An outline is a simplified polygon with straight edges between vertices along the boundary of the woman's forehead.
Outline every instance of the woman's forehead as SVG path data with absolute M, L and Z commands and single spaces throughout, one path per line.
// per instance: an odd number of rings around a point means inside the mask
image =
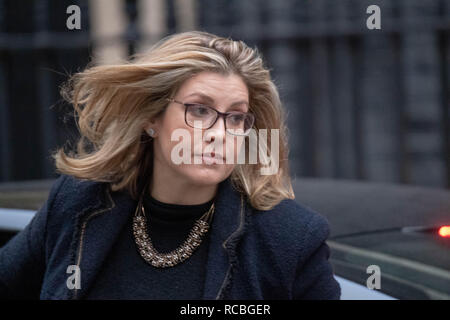
M 205 72 L 197 75 L 189 79 L 180 87 L 179 93 L 179 97 L 186 98 L 191 96 L 195 96 L 203 99 L 207 102 L 213 103 L 217 100 L 228 100 L 248 102 L 248 89 L 242 78 L 237 75 L 232 74 L 230 75 L 222 75 L 217 73 Z

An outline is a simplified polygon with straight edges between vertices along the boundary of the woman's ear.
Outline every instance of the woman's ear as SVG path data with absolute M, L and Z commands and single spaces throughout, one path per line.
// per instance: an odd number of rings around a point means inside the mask
M 158 133 L 158 124 L 156 120 L 150 120 L 144 125 L 144 129 L 149 136 L 153 138 L 157 137 Z

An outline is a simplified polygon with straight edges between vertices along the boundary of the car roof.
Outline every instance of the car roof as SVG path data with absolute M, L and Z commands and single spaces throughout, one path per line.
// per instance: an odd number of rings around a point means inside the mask
M 450 191 L 443 189 L 397 184 L 358 181 L 354 180 L 313 178 L 295 178 L 292 183 L 297 202 L 312 209 L 326 217 L 330 224 L 331 230 L 331 237 L 411 226 L 435 226 L 445 224 L 450 224 Z M 46 200 L 54 179 L 24 181 L 0 183 L 0 207 L 34 210 L 38 210 Z
M 43 205 L 47 198 L 51 187 L 55 180 L 53 179 L 47 179 L 45 180 L 36 180 L 12 182 L 4 182 L 0 183 L 0 207 L 5 208 L 11 208 L 33 210 L 38 210 Z
M 347 279 L 343 278 L 339 276 L 335 275 L 334 277 L 340 285 L 341 291 L 341 295 L 340 300 L 397 300 L 397 299 L 386 294 L 376 289 L 370 289 L 367 287 Z
M 25 228 L 31 220 L 35 214 L 34 210 L 13 209 L 5 208 L 0 208 L 0 231 L 19 232 Z
M 443 189 L 397 184 L 360 182 L 351 180 L 339 180 L 298 178 L 293 181 L 293 186 L 296 197 L 296 201 L 318 212 L 327 218 L 331 227 L 331 237 L 357 233 L 362 233 L 409 226 L 435 226 L 445 224 L 450 224 L 450 191 Z

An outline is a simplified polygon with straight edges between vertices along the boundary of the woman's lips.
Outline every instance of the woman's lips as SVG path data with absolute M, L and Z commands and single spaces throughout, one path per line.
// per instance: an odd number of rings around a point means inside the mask
M 197 157 L 201 157 L 203 163 L 210 165 L 213 164 L 223 164 L 225 163 L 225 159 L 222 157 L 224 156 L 216 155 L 213 153 L 209 154 L 204 154 L 196 155 Z M 222 163 L 219 163 L 220 162 Z

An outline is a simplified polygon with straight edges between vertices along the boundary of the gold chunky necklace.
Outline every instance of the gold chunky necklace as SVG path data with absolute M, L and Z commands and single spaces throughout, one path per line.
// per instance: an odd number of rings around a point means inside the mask
M 142 194 L 138 203 L 133 219 L 133 233 L 136 245 L 141 256 L 145 261 L 155 267 L 162 268 L 174 266 L 184 261 L 191 256 L 196 249 L 201 243 L 203 237 L 209 229 L 214 212 L 215 207 L 213 203 L 208 211 L 200 218 L 196 221 L 187 238 L 180 247 L 168 253 L 160 253 L 155 249 L 147 232 L 147 221 L 143 204 L 143 194 Z

